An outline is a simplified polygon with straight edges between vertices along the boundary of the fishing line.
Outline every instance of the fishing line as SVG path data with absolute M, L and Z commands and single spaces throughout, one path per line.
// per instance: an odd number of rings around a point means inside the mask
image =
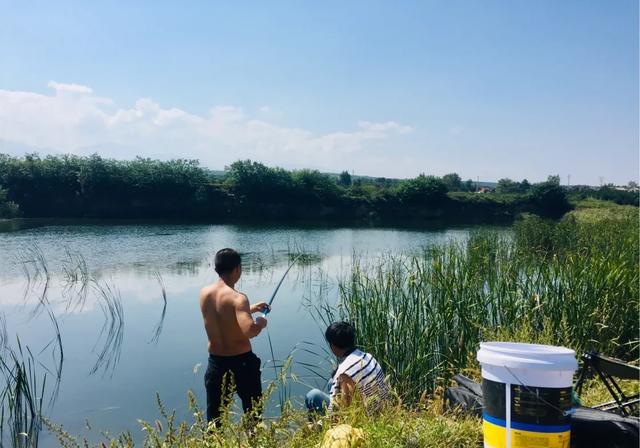
M 535 391 L 530 388 L 521 380 L 518 377 L 508 366 L 504 366 L 509 373 L 520 383 L 519 385 L 523 387 L 531 396 L 535 398 L 539 401 L 560 413 L 565 417 L 569 416 L 575 413 L 575 409 L 571 408 L 567 410 L 560 409 L 553 404 L 549 402 L 539 395 L 538 391 L 536 389 Z
M 263 316 L 266 316 L 270 311 L 271 306 L 279 289 L 288 273 L 299 258 L 301 258 L 303 254 L 302 253 L 295 257 L 294 259 L 288 267 L 286 271 L 284 273 L 276 287 L 269 301 L 268 302 L 269 307 L 267 310 L 263 312 Z
M 268 303 L 268 307 L 261 313 L 264 318 L 269 312 L 272 304 L 279 289 L 288 273 L 296 262 L 303 254 L 299 254 L 291 263 L 286 270 L 281 278 L 274 291 Z M 274 353 L 273 346 L 268 326 L 267 325 L 266 329 L 270 351 L 272 363 L 274 371 L 274 381 L 277 381 L 278 376 L 275 357 Z M 282 399 L 281 401 L 281 409 L 282 407 Z

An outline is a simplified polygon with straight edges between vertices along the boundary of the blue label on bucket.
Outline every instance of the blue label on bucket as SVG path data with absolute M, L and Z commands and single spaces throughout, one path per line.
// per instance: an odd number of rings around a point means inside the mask
M 547 433 L 553 433 L 569 431 L 571 426 L 567 425 L 541 425 L 518 422 L 513 420 L 511 422 L 511 429 L 517 429 L 527 431 Z M 506 427 L 506 420 L 499 419 L 492 417 L 486 413 L 483 413 L 483 419 L 495 425 L 499 426 Z

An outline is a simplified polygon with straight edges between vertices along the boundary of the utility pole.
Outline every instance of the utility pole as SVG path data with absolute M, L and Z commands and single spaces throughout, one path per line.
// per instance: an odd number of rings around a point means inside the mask
M 567 176 L 567 186 L 568 188 L 571 184 L 570 185 L 571 176 L 569 173 Z
M 603 176 L 599 176 L 600 186 L 601 187 L 603 186 L 604 178 Z

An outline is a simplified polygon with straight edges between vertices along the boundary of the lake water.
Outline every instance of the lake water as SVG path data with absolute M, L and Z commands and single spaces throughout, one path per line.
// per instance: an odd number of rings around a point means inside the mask
M 159 416 L 154 398 L 157 391 L 167 409 L 176 409 L 178 418 L 189 418 L 186 393 L 191 388 L 204 408 L 203 376 L 207 361 L 206 340 L 197 298 L 201 287 L 217 279 L 211 263 L 216 250 L 231 246 L 243 253 L 243 275 L 236 288 L 246 293 L 251 301 L 267 300 L 290 262 L 290 252 L 303 250 L 313 255 L 308 263 L 294 265 L 276 298 L 268 326 L 276 361 L 293 356 L 292 370 L 300 380 L 288 383 L 287 397 L 300 406 L 307 388 L 325 383 L 303 365 L 307 363 L 327 377 L 331 367 L 325 350 L 321 326 L 313 317 L 308 306 L 322 297 L 333 301 L 337 296 L 337 280 L 348 272 L 353 253 L 369 261 L 385 255 L 417 251 L 423 247 L 453 239 L 465 240 L 470 229 L 425 230 L 352 228 L 285 228 L 221 225 L 56 225 L 0 234 L 0 312 L 4 316 L 10 346 L 16 347 L 16 333 L 39 361 L 38 373 L 49 369 L 47 384 L 52 392 L 60 355 L 54 324 L 47 310 L 53 312 L 60 330 L 64 356 L 57 400 L 46 410 L 49 417 L 71 433 L 85 435 L 97 442 L 103 429 L 114 435 L 128 429 L 138 441 L 143 437 L 137 419 L 153 421 Z M 252 341 L 254 351 L 262 359 L 264 388 L 274 377 L 273 363 L 266 331 Z M 279 399 L 275 393 L 265 414 L 277 416 Z M 45 431 L 41 435 L 41 446 L 55 446 L 54 438 Z M 114 319 L 108 308 L 121 302 L 121 316 Z M 83 289 L 82 271 L 93 279 Z M 160 326 L 164 302 L 162 284 L 166 295 L 166 315 Z M 76 269 L 84 262 L 87 269 Z M 85 428 L 88 420 L 92 429 Z

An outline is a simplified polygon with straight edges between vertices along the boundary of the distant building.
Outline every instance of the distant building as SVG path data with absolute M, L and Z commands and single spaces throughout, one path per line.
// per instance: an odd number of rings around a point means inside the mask
M 490 188 L 486 187 L 481 187 L 475 192 L 478 193 L 490 193 L 492 190 Z
M 615 190 L 619 191 L 632 192 L 638 192 L 639 190 L 640 189 L 636 186 L 626 185 L 628 186 L 617 186 L 616 185 Z

